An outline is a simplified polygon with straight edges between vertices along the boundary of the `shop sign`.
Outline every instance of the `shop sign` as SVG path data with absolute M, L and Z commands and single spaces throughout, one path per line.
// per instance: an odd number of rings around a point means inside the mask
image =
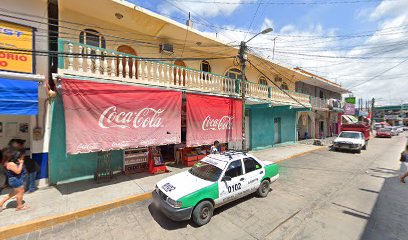
M 242 134 L 242 105 L 240 100 L 227 98 L 193 94 L 187 94 L 187 146 L 192 146 L 207 145 L 211 144 L 216 140 L 220 142 L 232 142 L 241 140 Z
M 355 113 L 355 106 L 354 104 L 346 103 L 344 105 L 344 114 L 349 115 L 354 115 Z
M 25 53 L 5 49 L 23 49 L 28 51 L 32 51 L 34 49 L 33 44 L 33 28 L 21 25 L 0 20 L 0 70 L 5 71 L 19 72 L 26 73 L 33 73 L 33 60 L 31 52 Z
M 102 83 L 81 80 L 67 79 L 62 79 L 62 95 L 65 113 L 66 131 L 66 141 L 67 153 L 72 154 L 151 146 L 179 143 L 181 139 L 181 92 L 125 85 Z
M 355 106 L 356 102 L 356 97 L 346 97 L 345 100 L 346 103 L 354 104 Z

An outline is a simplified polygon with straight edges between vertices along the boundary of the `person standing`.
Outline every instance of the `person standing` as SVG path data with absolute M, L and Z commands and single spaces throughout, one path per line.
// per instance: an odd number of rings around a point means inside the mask
M 24 164 L 27 171 L 27 175 L 25 183 L 25 190 L 27 193 L 31 193 L 37 190 L 37 188 L 35 182 L 37 174 L 37 173 L 40 169 L 39 170 L 39 166 L 32 158 L 31 160 L 30 156 L 25 156 L 24 159 Z M 25 141 L 21 139 L 11 139 L 9 143 L 9 147 L 15 149 L 19 151 L 23 151 L 25 148 L 24 143 L 25 145 Z
M 405 151 L 401 153 L 401 162 L 408 162 L 408 146 L 407 144 Z M 408 176 L 408 171 L 400 177 L 400 181 L 401 183 L 405 183 L 405 178 L 407 178 Z
M 13 191 L 4 197 L 0 204 L 0 211 L 3 210 L 3 205 L 9 200 L 16 195 L 17 204 L 16 211 L 25 210 L 29 208 L 27 205 L 23 205 L 24 186 L 26 175 L 26 170 L 24 166 L 24 150 L 19 151 L 13 148 L 9 148 L 4 151 L 3 155 L 3 159 L 4 165 L 8 179 L 9 186 L 13 188 Z
M 216 142 L 215 140 L 213 146 L 211 146 L 210 153 L 212 154 L 216 154 L 220 153 L 219 148 L 218 150 L 219 146 L 219 141 L 216 140 Z

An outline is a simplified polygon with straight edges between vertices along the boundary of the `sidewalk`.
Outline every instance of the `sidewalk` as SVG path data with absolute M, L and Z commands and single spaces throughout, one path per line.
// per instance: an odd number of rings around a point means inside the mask
M 31 208 L 25 211 L 15 212 L 15 201 L 9 201 L 5 210 L 0 213 L 0 228 L 33 220 L 43 217 L 47 217 L 69 213 L 101 204 L 132 196 L 136 194 L 149 193 L 154 189 L 155 185 L 159 180 L 177 173 L 187 170 L 187 167 L 180 168 L 174 167 L 168 167 L 170 172 L 165 174 L 153 175 L 146 173 L 142 173 L 126 176 L 121 174 L 115 176 L 113 180 L 108 182 L 97 184 L 94 180 L 89 180 L 65 184 L 38 190 L 31 194 L 25 195 L 24 199 Z M 263 150 L 250 152 L 261 159 L 271 161 L 278 161 L 301 155 L 322 148 L 320 147 L 302 144 L 291 144 Z M 9 191 L 4 191 L 0 197 L 2 197 Z

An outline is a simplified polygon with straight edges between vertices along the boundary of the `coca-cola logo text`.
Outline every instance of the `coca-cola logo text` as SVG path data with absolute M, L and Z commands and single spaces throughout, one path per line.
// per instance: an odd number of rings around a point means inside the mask
M 101 115 L 98 123 L 101 128 L 113 128 L 111 127 L 128 128 L 132 127 L 135 128 L 156 128 L 161 127 L 161 119 L 160 115 L 165 111 L 164 109 L 144 108 L 137 112 L 118 112 L 116 106 L 113 106 L 106 109 Z
M 234 117 L 228 116 L 223 116 L 223 117 L 219 119 L 214 119 L 210 117 L 212 116 L 207 116 L 204 120 L 202 126 L 202 130 L 231 130 L 233 126 L 233 121 Z

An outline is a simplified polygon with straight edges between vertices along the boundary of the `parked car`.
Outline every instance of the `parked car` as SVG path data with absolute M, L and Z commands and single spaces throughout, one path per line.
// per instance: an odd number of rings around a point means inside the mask
M 388 129 L 390 129 L 392 137 L 393 136 L 398 136 L 399 134 L 399 133 L 396 129 L 395 127 L 391 126 L 387 126 L 383 128 Z
M 404 126 L 403 129 L 404 131 L 408 131 L 408 126 Z
M 339 135 L 333 142 L 333 149 L 336 151 L 340 149 L 350 150 L 357 151 L 359 154 L 363 148 L 365 151 L 367 148 L 365 138 L 363 133 L 355 131 L 344 131 L 339 134 Z
M 228 152 L 224 154 L 211 154 L 201 160 L 197 163 L 189 170 L 166 178 L 158 182 L 155 189 L 152 194 L 154 205 L 164 213 L 169 218 L 175 221 L 180 221 L 192 219 L 194 223 L 200 226 L 207 224 L 213 215 L 213 210 L 218 207 L 227 203 L 243 197 L 254 192 L 261 197 L 266 197 L 270 190 L 270 183 L 276 180 L 279 176 L 278 167 L 274 162 L 262 161 L 250 154 L 238 152 Z
M 392 137 L 391 130 L 392 129 L 386 128 L 380 128 L 382 129 L 378 129 L 376 132 L 376 137 L 381 137 L 390 138 Z
M 404 132 L 403 127 L 399 126 L 396 126 L 395 128 L 396 130 L 399 134 Z

